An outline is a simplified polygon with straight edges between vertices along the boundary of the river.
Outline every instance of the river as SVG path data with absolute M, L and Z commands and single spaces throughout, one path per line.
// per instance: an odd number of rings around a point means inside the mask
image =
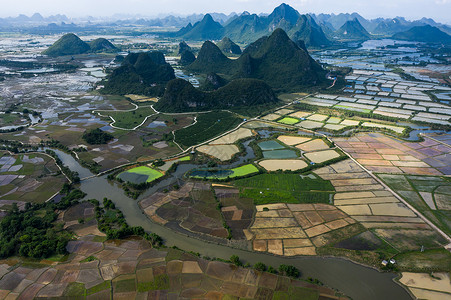
M 87 195 L 87 199 L 96 199 L 101 200 L 106 197 L 112 200 L 123 213 L 128 223 L 132 226 L 141 226 L 147 231 L 154 232 L 163 238 L 167 246 L 176 246 L 187 251 L 198 252 L 205 256 L 227 259 L 233 254 L 238 255 L 243 262 L 253 264 L 259 261 L 277 268 L 281 264 L 294 265 L 301 271 L 303 278 L 311 277 L 318 279 L 329 287 L 335 288 L 356 300 L 360 299 L 364 300 L 397 299 L 395 300 L 412 299 L 408 292 L 392 280 L 397 276 L 392 273 L 381 273 L 374 269 L 360 265 L 344 259 L 329 257 L 298 257 L 294 258 L 280 257 L 262 253 L 256 253 L 207 242 L 177 233 L 163 226 L 151 222 L 139 207 L 138 202 L 127 197 L 121 189 L 107 181 L 106 176 L 96 177 L 81 181 L 81 188 Z M 186 171 L 198 166 L 190 164 L 181 164 L 171 177 L 160 182 L 146 192 L 145 196 L 176 182 L 177 178 L 181 178 Z M 91 172 L 85 168 L 81 167 L 73 157 L 58 150 L 54 150 L 66 166 L 72 170 L 78 172 L 81 178 L 92 176 Z

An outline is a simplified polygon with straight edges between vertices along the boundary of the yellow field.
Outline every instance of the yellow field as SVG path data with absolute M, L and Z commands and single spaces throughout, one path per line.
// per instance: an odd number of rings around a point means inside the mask
M 269 171 L 276 171 L 280 169 L 284 171 L 289 170 L 293 171 L 302 169 L 308 166 L 307 163 L 301 160 L 265 160 L 260 162 L 259 161 L 259 165 Z
M 312 139 L 310 138 L 295 136 L 289 136 L 283 135 L 278 137 L 278 140 L 287 145 L 292 146 L 306 142 Z
M 233 156 L 235 154 L 239 152 L 238 146 L 234 145 L 203 145 L 205 146 L 198 147 L 196 150 L 203 153 L 214 157 L 220 159 L 218 160 L 225 161 L 230 160 Z
M 326 151 L 322 151 L 307 153 L 305 155 L 306 157 L 313 162 L 317 163 L 321 163 L 338 157 L 341 156 L 334 150 L 324 150 Z

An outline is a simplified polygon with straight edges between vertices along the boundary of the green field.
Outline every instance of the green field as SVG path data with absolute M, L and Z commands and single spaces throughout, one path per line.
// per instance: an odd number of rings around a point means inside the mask
M 253 164 L 250 164 L 242 166 L 232 169 L 233 173 L 234 174 L 230 177 L 233 178 L 240 177 L 248 175 L 255 173 L 258 173 L 259 171 Z
M 146 166 L 141 166 L 131 169 L 119 174 L 118 177 L 124 181 L 129 181 L 129 182 L 137 184 L 145 182 L 151 182 L 165 175 L 161 172 L 157 170 L 150 168 Z
M 222 133 L 235 128 L 242 120 L 232 113 L 222 111 L 218 112 L 213 112 L 197 115 L 197 123 L 191 126 L 175 131 L 175 141 L 185 147 L 189 147 L 200 143 L 215 137 Z
M 185 156 L 179 159 L 180 162 L 190 161 L 191 159 L 191 157 L 189 156 Z
M 253 174 L 259 172 L 258 168 L 251 164 L 246 165 L 231 169 L 199 169 L 191 171 L 188 176 L 191 178 L 202 179 L 206 179 L 210 180 L 219 179 L 219 180 L 237 178 Z
M 286 117 L 282 119 L 277 122 L 288 125 L 293 125 L 299 123 L 300 121 L 301 120 L 289 117 Z
M 136 110 L 123 112 L 119 111 L 101 111 L 100 114 L 104 116 L 109 116 L 113 118 L 116 122 L 113 124 L 114 126 L 126 129 L 132 129 L 142 123 L 146 117 L 155 114 L 155 111 L 150 107 L 143 107 Z
M 253 198 L 256 205 L 275 203 L 329 203 L 329 195 L 334 192 L 334 188 L 330 182 L 317 178 L 315 179 L 301 176 L 297 174 L 263 174 L 252 177 L 238 180 L 233 184 L 241 189 L 241 196 L 245 198 Z
M 448 201 L 451 197 L 451 180 L 445 177 L 431 176 L 425 176 L 378 174 L 378 175 L 387 185 L 398 193 L 407 201 L 447 234 L 451 234 L 451 206 Z M 429 205 L 427 202 L 427 196 L 429 196 Z

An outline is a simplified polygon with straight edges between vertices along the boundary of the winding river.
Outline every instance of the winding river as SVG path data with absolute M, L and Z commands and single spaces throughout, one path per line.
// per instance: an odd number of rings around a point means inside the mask
M 328 286 L 335 288 L 356 300 L 360 299 L 364 300 L 397 299 L 395 300 L 412 299 L 408 292 L 394 281 L 396 274 L 390 273 L 381 273 L 374 269 L 360 265 L 344 259 L 329 257 L 298 257 L 294 258 L 280 257 L 262 253 L 256 253 L 207 242 L 180 234 L 160 225 L 151 222 L 139 207 L 137 201 L 128 198 L 121 189 L 107 181 L 106 176 L 96 177 L 82 181 L 81 188 L 87 195 L 87 199 L 93 198 L 101 200 L 105 197 L 110 198 L 122 212 L 131 226 L 141 226 L 147 231 L 155 232 L 163 238 L 167 246 L 175 245 L 184 250 L 198 252 L 205 256 L 227 259 L 234 254 L 239 256 L 243 262 L 253 264 L 260 262 L 276 267 L 282 264 L 294 265 L 301 270 L 304 278 L 311 277 L 316 278 Z M 148 190 L 143 197 L 153 193 L 159 189 L 174 183 L 187 171 L 198 166 L 190 164 L 181 164 L 171 177 L 160 182 Z M 81 178 L 92 176 L 90 171 L 80 166 L 72 156 L 58 150 L 54 150 L 66 166 L 72 170 L 78 172 Z M 251 158 L 246 155 L 246 159 Z

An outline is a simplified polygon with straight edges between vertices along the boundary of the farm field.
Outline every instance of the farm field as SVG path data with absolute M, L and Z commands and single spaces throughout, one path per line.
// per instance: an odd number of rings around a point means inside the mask
M 232 144 L 233 145 L 204 145 L 197 148 L 195 149 L 200 152 L 216 158 L 222 161 L 224 161 L 231 160 L 234 155 L 239 152 L 239 150 L 237 146 Z
M 410 142 L 406 142 L 378 133 L 362 133 L 350 138 L 333 138 L 334 142 L 355 159 L 369 170 L 378 173 L 402 173 L 414 175 L 430 175 L 434 176 L 441 175 L 451 175 L 451 159 L 449 155 L 451 148 L 443 145 L 426 137 L 424 142 L 416 143 Z
M 451 181 L 445 177 L 419 176 L 387 174 L 379 174 L 378 176 L 391 188 L 400 195 L 408 202 L 417 209 L 442 230 L 448 234 L 451 234 Z
M 115 122 L 112 124 L 116 127 L 127 129 L 132 129 L 136 127 L 142 123 L 146 117 L 156 114 L 152 107 L 139 107 L 138 109 L 130 111 L 94 111 L 101 114 L 100 115 L 109 117 L 114 119 Z
M 446 241 L 434 231 L 420 218 L 412 211 L 403 204 L 380 184 L 372 178 L 362 169 L 356 164 L 350 160 L 346 160 L 314 171 L 317 175 L 326 180 L 330 180 L 336 191 L 334 198 L 334 205 L 348 215 L 378 236 L 389 242 L 399 253 L 406 251 L 417 250 L 423 246 L 430 249 L 440 248 Z
M 334 242 L 337 236 L 342 238 L 359 232 L 363 229 L 356 222 L 334 206 L 326 204 L 293 204 L 277 203 L 273 204 L 256 205 L 257 211 L 255 219 L 252 225 L 246 232 L 247 239 L 252 241 L 254 251 L 267 252 L 277 255 L 284 256 L 307 255 L 317 255 L 316 249 L 323 246 Z M 333 230 L 334 234 L 330 235 Z
M 287 170 L 294 171 L 302 169 L 308 166 L 306 162 L 298 159 L 299 160 L 264 160 L 259 162 L 259 165 L 266 169 L 268 171 L 274 171 L 281 170 L 285 171 Z
M 277 122 L 288 125 L 293 125 L 299 123 L 300 120 L 298 119 L 293 118 L 289 117 L 286 117 L 282 119 Z
M 329 203 L 330 195 L 335 192 L 330 182 L 318 178 L 313 175 L 306 176 L 295 174 L 262 174 L 249 178 L 235 180 L 234 185 L 240 188 L 240 193 L 243 197 L 253 199 L 256 205 L 282 202 L 285 203 Z
M 217 208 L 217 202 L 211 189 L 211 185 L 203 183 L 187 183 L 178 191 L 172 193 L 166 197 L 165 203 L 158 207 L 152 217 L 159 223 L 164 224 L 171 222 L 176 222 L 182 228 L 198 234 L 204 234 L 220 238 L 226 238 L 228 233 L 223 225 L 221 213 Z M 154 197 L 153 196 L 141 202 L 141 205 L 145 205 L 151 202 Z M 153 207 L 157 207 L 154 202 Z
M 312 139 L 311 138 L 296 136 L 292 136 L 282 135 L 277 138 L 280 142 L 281 142 L 289 146 L 294 146 L 308 141 Z
M 422 273 L 418 273 L 404 272 L 400 274 L 403 276 L 399 280 L 402 284 L 406 285 L 412 293 L 416 297 L 420 299 L 446 299 L 451 297 L 451 287 L 449 275 L 448 273 L 442 273 L 434 272 L 432 277 L 430 274 Z
M 126 171 L 119 174 L 118 177 L 124 181 L 129 182 L 136 184 L 144 183 L 147 182 L 151 182 L 165 175 L 163 173 L 159 171 L 146 166 L 141 166 Z
M 28 154 L 10 155 L 6 152 L 0 151 L 0 209 L 9 209 L 14 202 L 20 207 L 24 207 L 26 202 L 39 203 L 45 202 L 57 193 L 68 180 L 61 174 L 53 159 L 43 154 Z
M 315 163 L 322 163 L 332 159 L 340 157 L 340 153 L 339 155 L 335 150 L 323 150 L 325 151 L 321 151 L 306 153 L 305 156 L 307 158 L 311 161 Z
M 209 180 L 219 179 L 236 178 L 254 174 L 259 172 L 258 168 L 252 164 L 248 164 L 236 168 L 230 169 L 195 169 L 190 172 L 187 176 L 191 178 L 198 179 L 211 179 Z
M 242 120 L 234 114 L 227 112 L 222 111 L 218 112 L 211 112 L 197 115 L 197 123 L 191 126 L 175 131 L 175 141 L 185 147 L 189 147 L 201 143 L 210 139 L 237 126 Z
M 63 227 L 68 227 L 78 234 L 77 238 L 67 244 L 68 256 L 57 256 L 46 259 L 37 259 L 32 262 L 15 257 L 0 262 L 0 295 L 1 299 L 18 298 L 25 299 L 54 298 L 87 299 L 134 299 L 138 297 L 149 299 L 159 299 L 168 295 L 183 298 L 198 297 L 202 298 L 233 299 L 233 297 L 252 298 L 271 297 L 278 294 L 309 296 L 309 299 L 319 299 L 319 295 L 335 296 L 335 291 L 325 287 L 321 287 L 308 282 L 246 268 L 238 267 L 225 262 L 206 260 L 180 250 L 169 248 L 158 249 L 152 247 L 148 241 L 138 237 L 134 237 L 126 239 L 105 241 L 105 235 L 98 231 L 93 206 L 89 201 L 77 205 L 64 212 L 61 221 Z M 79 224 L 76 218 L 83 218 L 87 220 L 84 224 Z M 238 283 L 235 278 L 243 278 Z M 253 280 L 243 280 L 250 277 Z
M 240 128 L 235 131 L 228 134 L 210 143 L 210 145 L 212 145 L 233 144 L 242 139 L 250 137 L 253 135 L 252 131 L 249 129 L 244 128 Z

